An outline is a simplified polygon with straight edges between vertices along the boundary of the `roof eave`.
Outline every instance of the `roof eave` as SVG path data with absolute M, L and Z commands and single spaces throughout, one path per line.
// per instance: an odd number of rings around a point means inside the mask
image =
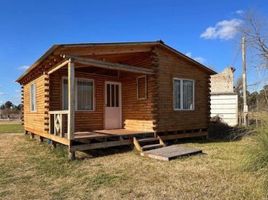
M 163 47 L 168 49 L 174 53 L 179 55 L 194 63 L 198 65 L 208 72 L 209 72 L 210 75 L 213 75 L 218 73 L 216 72 L 203 64 L 189 57 L 175 49 L 169 46 L 162 42 L 159 42 L 158 44 Z
M 48 57 L 53 51 L 59 47 L 72 46 L 84 46 L 89 45 L 94 46 L 94 45 L 98 46 L 103 45 L 135 45 L 133 44 L 155 45 L 163 42 L 161 41 L 146 41 L 142 42 L 127 42 L 103 43 L 82 43 L 64 44 L 58 44 L 54 45 L 47 50 L 40 58 L 25 71 L 16 81 L 16 82 L 20 83 L 21 80 L 31 71 L 38 65 Z
M 20 83 L 21 80 L 31 71 L 43 61 L 47 58 L 47 56 L 51 54 L 54 50 L 60 46 L 62 45 L 54 45 L 50 47 L 39 59 L 26 70 L 16 81 L 16 82 Z

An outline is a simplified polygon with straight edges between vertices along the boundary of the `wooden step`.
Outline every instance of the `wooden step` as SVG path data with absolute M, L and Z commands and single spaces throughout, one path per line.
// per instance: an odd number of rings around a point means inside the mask
M 179 157 L 192 155 L 200 153 L 202 153 L 202 150 L 189 147 L 182 145 L 171 145 L 171 146 L 155 149 L 147 151 L 141 152 L 141 156 L 145 156 L 156 159 L 168 161 Z
M 160 140 L 158 138 L 152 137 L 148 137 L 150 138 L 146 138 L 138 139 L 138 142 L 142 143 L 151 142 L 157 142 Z
M 150 145 L 146 145 L 142 147 L 142 150 L 145 151 L 159 148 L 164 147 L 164 145 L 162 144 L 152 144 Z

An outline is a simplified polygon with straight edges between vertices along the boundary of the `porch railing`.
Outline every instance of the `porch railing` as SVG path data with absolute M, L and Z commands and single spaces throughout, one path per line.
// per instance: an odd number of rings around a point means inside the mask
M 61 110 L 59 111 L 49 111 L 49 133 L 60 137 L 67 138 L 68 126 L 68 110 Z

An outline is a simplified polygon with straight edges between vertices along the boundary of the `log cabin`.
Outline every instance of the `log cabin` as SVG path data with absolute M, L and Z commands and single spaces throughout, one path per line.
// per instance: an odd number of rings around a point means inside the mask
M 99 43 L 65 44 L 54 45 L 16 80 L 21 86 L 23 110 L 22 120 L 26 134 L 39 137 L 41 142 L 46 137 L 54 146 L 58 143 L 68 146 L 69 159 L 75 159 L 75 151 L 80 151 L 134 144 L 139 151 L 165 146 L 165 141 L 182 138 L 206 136 L 210 117 L 210 76 L 216 73 L 209 68 L 167 45 L 162 41 L 153 41 L 149 42 Z M 146 144 L 157 140 L 157 144 Z

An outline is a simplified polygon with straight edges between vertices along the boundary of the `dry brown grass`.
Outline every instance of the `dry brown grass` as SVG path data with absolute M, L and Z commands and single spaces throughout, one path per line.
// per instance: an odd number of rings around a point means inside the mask
M 0 119 L 0 124 L 21 124 L 21 121 L 19 120 L 6 120 Z
M 106 154 L 110 151 L 105 151 L 102 156 L 92 158 L 88 155 L 80 153 L 78 160 L 73 162 L 67 161 L 64 148 L 59 148 L 55 150 L 51 150 L 47 144 L 40 144 L 36 141 L 31 140 L 22 135 L 0 134 L 0 199 L 265 199 L 263 185 L 263 179 L 261 174 L 241 170 L 241 162 L 245 148 L 252 143 L 250 137 L 241 141 L 229 142 L 191 143 L 190 145 L 203 149 L 206 154 L 174 160 L 170 162 L 164 162 L 142 157 L 136 154 L 132 151 L 122 151 L 115 154 Z

